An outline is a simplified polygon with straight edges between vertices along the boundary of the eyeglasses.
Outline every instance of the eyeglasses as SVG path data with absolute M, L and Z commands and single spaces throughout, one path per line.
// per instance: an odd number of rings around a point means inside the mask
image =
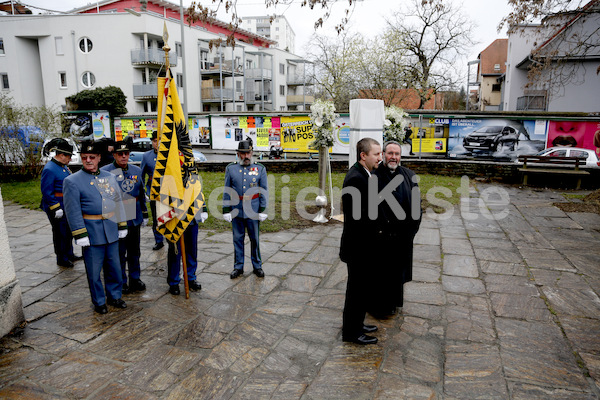
M 99 157 L 96 155 L 81 155 L 81 159 L 84 161 L 88 160 L 89 159 L 91 161 L 95 160 Z

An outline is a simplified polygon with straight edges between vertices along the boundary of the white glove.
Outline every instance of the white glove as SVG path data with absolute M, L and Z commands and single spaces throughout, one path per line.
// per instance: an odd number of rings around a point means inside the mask
M 86 237 L 75 239 L 75 244 L 79 246 L 84 247 L 90 246 L 90 242 L 89 237 L 86 236 Z
M 128 232 L 128 230 L 126 229 L 122 229 L 118 231 L 118 238 L 121 239 L 125 238 L 127 236 Z
M 142 227 L 143 226 L 147 226 L 149 221 L 149 220 L 148 218 L 144 218 L 143 221 Z
M 224 220 L 230 223 L 232 222 L 232 214 L 230 213 L 227 213 L 223 214 L 223 216 Z
M 259 221 L 261 222 L 267 219 L 268 215 L 264 213 L 259 213 L 258 216 Z
M 63 217 L 64 213 L 64 211 L 60 208 L 56 210 L 54 217 L 55 219 L 59 219 Z
M 208 213 L 206 212 L 202 212 L 200 215 L 199 222 L 202 223 L 208 219 Z

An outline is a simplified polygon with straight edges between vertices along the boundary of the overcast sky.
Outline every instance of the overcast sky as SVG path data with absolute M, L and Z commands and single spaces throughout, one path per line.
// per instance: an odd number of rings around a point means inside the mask
M 307 7 L 300 7 L 302 0 L 280 0 L 280 5 L 266 9 L 264 0 L 238 0 L 237 11 L 240 17 L 279 14 L 283 14 L 290 24 L 296 35 L 296 54 L 303 56 L 305 47 L 314 31 L 314 22 L 323 15 L 322 10 L 318 9 L 311 10 Z M 510 12 L 510 8 L 505 0 L 444 0 L 462 4 L 464 12 L 476 25 L 474 41 L 478 42 L 464 61 L 466 72 L 466 61 L 477 59 L 477 55 L 496 39 L 506 37 L 505 28 L 501 33 L 497 32 L 497 27 L 501 19 Z M 351 23 L 351 29 L 370 37 L 380 33 L 385 25 L 385 19 L 397 11 L 403 0 L 358 0 L 353 7 L 353 12 L 350 19 Z M 24 4 L 60 11 L 67 11 L 90 4 L 95 6 L 96 2 L 87 0 L 23 0 Z M 340 21 L 349 3 L 345 0 L 333 0 L 330 19 L 317 32 L 332 36 L 336 35 L 334 28 Z M 228 22 L 231 16 L 220 10 L 219 19 Z M 192 0 L 183 0 L 184 7 L 188 7 Z M 203 4 L 212 4 L 212 0 L 201 0 Z M 179 4 L 180 0 L 171 0 L 174 4 Z

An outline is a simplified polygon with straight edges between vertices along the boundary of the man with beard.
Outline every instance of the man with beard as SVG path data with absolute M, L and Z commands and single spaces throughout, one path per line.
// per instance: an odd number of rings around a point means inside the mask
M 375 317 L 382 318 L 395 314 L 396 308 L 403 306 L 403 284 L 412 280 L 413 246 L 413 241 L 421 223 L 421 213 L 420 192 L 417 183 L 418 179 L 414 172 L 400 165 L 401 153 L 401 144 L 395 141 L 389 141 L 384 144 L 383 151 L 383 164 L 373 173 L 378 179 L 379 199 L 382 200 L 378 208 L 378 226 L 376 238 L 376 263 L 378 270 L 373 285 L 377 288 L 378 292 L 370 306 L 369 312 Z
M 342 340 L 364 345 L 377 343 L 377 338 L 365 334 L 375 332 L 378 327 L 371 325 L 364 325 L 364 320 L 371 295 L 371 275 L 375 266 L 374 262 L 373 249 L 376 245 L 374 241 L 377 227 L 376 220 L 369 217 L 369 182 L 372 172 L 377 166 L 381 160 L 381 146 L 376 140 L 369 138 L 363 138 L 357 144 L 357 162 L 351 167 L 344 180 L 342 194 L 342 203 L 344 222 L 340 248 L 340 259 L 347 264 L 348 276 L 347 287 L 343 315 Z M 372 190 L 376 190 L 376 186 L 371 185 Z
M 261 163 L 253 163 L 252 159 L 253 151 L 251 141 L 239 141 L 237 155 L 240 163 L 232 163 L 227 166 L 225 177 L 225 187 L 223 199 L 223 218 L 228 222 L 232 223 L 234 250 L 234 268 L 230 275 L 231 280 L 243 275 L 244 261 L 244 245 L 245 233 L 247 229 L 251 245 L 251 258 L 254 274 L 258 277 L 264 277 L 259 245 L 259 230 L 260 222 L 266 220 L 268 214 L 264 213 L 268 200 L 268 192 L 266 168 Z

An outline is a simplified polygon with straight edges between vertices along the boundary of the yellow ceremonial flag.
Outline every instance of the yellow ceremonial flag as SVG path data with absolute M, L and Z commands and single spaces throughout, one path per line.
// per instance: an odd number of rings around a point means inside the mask
M 150 191 L 150 199 L 156 201 L 157 219 L 158 223 L 157 230 L 168 240 L 174 243 L 178 240 L 197 213 L 204 206 L 204 199 L 201 189 L 201 183 L 197 172 L 183 112 L 178 96 L 175 83 L 168 68 L 165 77 L 158 77 L 158 122 L 159 144 L 156 163 Z

